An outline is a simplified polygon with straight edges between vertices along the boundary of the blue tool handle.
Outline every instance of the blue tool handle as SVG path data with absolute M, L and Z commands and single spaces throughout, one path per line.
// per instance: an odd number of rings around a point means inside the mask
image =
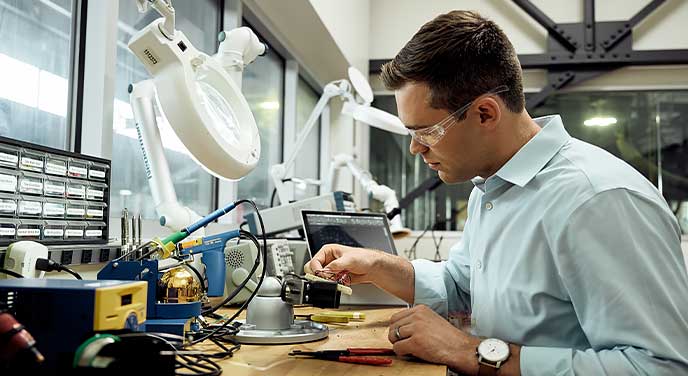
M 208 296 L 215 297 L 222 296 L 224 292 L 226 273 L 226 268 L 224 260 L 224 245 L 211 251 L 207 251 L 203 253 L 202 261 L 206 266 L 206 275 L 208 279 Z
M 182 230 L 188 234 L 191 234 L 197 230 L 208 225 L 211 222 L 215 220 L 234 209 L 237 205 L 234 203 L 230 203 L 224 207 L 217 210 L 209 214 L 198 221 L 190 225 Z

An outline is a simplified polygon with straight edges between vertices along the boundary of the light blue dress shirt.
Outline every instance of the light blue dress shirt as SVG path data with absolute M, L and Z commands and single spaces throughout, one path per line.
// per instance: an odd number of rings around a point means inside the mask
M 688 278 L 680 245 L 680 230 L 674 215 L 655 187 L 633 168 L 604 150 L 568 136 L 559 115 L 535 119 L 542 130 L 515 154 L 495 175 L 484 180 L 477 177 L 468 205 L 468 218 L 461 241 L 451 249 L 448 261 L 439 263 L 415 259 L 415 303 L 428 305 L 442 315 L 462 311 L 472 311 L 471 327 L 474 335 L 499 338 L 522 346 L 520 362 L 522 375 L 688 375 Z

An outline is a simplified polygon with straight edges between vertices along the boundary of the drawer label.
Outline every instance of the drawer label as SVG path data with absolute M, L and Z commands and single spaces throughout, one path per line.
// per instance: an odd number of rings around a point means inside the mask
M 83 167 L 73 166 L 69 166 L 69 173 L 71 176 L 84 177 L 87 175 L 87 169 Z
M 89 173 L 91 178 L 97 178 L 104 179 L 105 177 L 105 171 L 97 170 L 90 170 Z
M 47 216 L 64 216 L 65 212 L 65 208 L 64 205 L 52 203 L 46 203 L 44 206 L 44 215 Z
M 43 188 L 43 183 L 39 181 L 35 181 L 23 179 L 22 180 L 20 184 L 20 191 L 23 192 L 34 192 L 32 191 L 42 192 Z
M 6 165 L 17 166 L 18 160 L 18 156 L 14 154 L 0 153 L 0 163 L 4 165 Z
M 76 216 L 83 217 L 85 214 L 85 209 L 81 208 L 67 208 L 67 215 L 72 216 Z
M 42 170 L 44 165 L 43 161 L 41 160 L 35 159 L 28 157 L 22 157 L 21 160 L 21 167 L 24 167 L 35 170 Z
M 64 235 L 64 230 L 62 229 L 45 229 L 44 232 L 44 236 L 47 237 L 63 237 Z
M 66 237 L 83 237 L 84 230 L 68 229 L 65 231 Z
M 17 236 L 32 236 L 32 237 L 36 236 L 40 236 L 40 229 L 38 228 L 32 229 L 34 228 L 22 228 L 17 230 Z
M 48 174 L 64 176 L 66 176 L 67 172 L 67 169 L 65 164 L 46 162 L 45 172 Z
M 85 187 L 81 186 L 82 187 L 72 187 L 70 186 L 67 191 L 68 196 L 77 197 L 81 198 L 85 197 Z
M 52 183 L 48 181 L 47 180 L 44 184 L 45 193 L 50 194 L 64 196 L 65 192 L 65 186 L 64 184 Z
M 86 233 L 85 233 L 87 237 L 101 237 L 102 235 L 102 230 L 86 230 Z
M 103 217 L 103 210 L 99 209 L 88 209 L 87 212 L 87 216 L 90 217 L 95 217 L 99 218 Z
M 16 232 L 15 228 L 0 228 L 0 236 L 14 236 Z
M 0 174 L 0 190 L 3 191 L 15 192 L 17 184 L 17 177 L 13 175 Z
M 40 214 L 42 210 L 42 206 L 41 202 L 31 201 L 20 201 L 19 206 L 19 213 L 22 214 L 34 214 L 32 215 Z
M 12 201 L 4 201 L 0 202 L 0 212 L 15 212 L 17 208 L 17 206 L 16 202 Z

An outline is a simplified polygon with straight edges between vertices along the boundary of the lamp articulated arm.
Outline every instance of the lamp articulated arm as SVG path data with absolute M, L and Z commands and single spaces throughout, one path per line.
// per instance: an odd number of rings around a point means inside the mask
M 336 184 L 337 176 L 337 171 L 345 165 L 359 183 L 372 198 L 382 202 L 386 213 L 388 213 L 399 206 L 399 202 L 396 195 L 396 192 L 387 186 L 378 184 L 373 178 L 371 173 L 360 166 L 355 160 L 353 156 L 345 154 L 339 154 L 334 157 L 329 170 L 326 191 L 332 191 Z M 399 229 L 403 228 L 400 215 L 397 215 L 390 219 L 390 228 L 395 229 Z
M 175 232 L 200 219 L 199 215 L 189 208 L 183 206 L 178 202 L 176 192 L 171 177 L 168 163 L 166 159 L 154 110 L 155 94 L 155 88 L 152 80 L 145 80 L 129 86 L 130 100 L 135 120 L 139 144 L 142 150 L 146 173 L 156 211 L 160 217 L 160 223 Z
M 345 80 L 332 81 L 326 85 L 320 98 L 310 115 L 298 137 L 294 148 L 289 157 L 282 164 L 273 165 L 270 169 L 270 174 L 276 189 L 280 203 L 284 204 L 289 203 L 291 199 L 286 185 L 284 181 L 288 174 L 304 144 L 308 136 L 316 124 L 318 120 L 331 98 L 339 96 L 346 101 L 355 101 L 350 84 Z

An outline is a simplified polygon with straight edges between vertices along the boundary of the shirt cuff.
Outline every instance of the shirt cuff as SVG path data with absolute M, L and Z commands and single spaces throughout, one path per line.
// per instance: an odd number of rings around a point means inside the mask
M 566 348 L 522 346 L 520 354 L 520 368 L 522 376 L 551 375 L 559 375 L 568 374 L 572 367 L 573 350 Z
M 419 260 L 413 260 L 412 264 L 414 268 L 414 286 L 415 290 L 414 295 L 414 305 L 422 304 L 429 307 L 439 314 L 447 317 L 448 312 L 447 294 L 443 274 L 444 263 L 437 263 L 421 259 Z

